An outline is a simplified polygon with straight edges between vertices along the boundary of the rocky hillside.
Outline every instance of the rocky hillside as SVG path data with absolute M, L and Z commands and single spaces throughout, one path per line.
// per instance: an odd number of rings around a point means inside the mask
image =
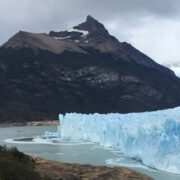
M 8 40 L 5 44 L 0 47 L 0 117 L 0 121 L 25 121 L 34 120 L 57 119 L 59 113 L 72 112 L 77 112 L 90 113 L 97 112 L 101 113 L 114 112 L 123 112 L 121 113 L 148 111 L 174 107 L 180 105 L 180 81 L 171 70 L 158 64 L 126 42 L 120 42 L 114 37 L 110 35 L 103 25 L 89 15 L 85 22 L 67 30 L 58 32 L 51 31 L 49 34 L 35 34 L 21 31 Z

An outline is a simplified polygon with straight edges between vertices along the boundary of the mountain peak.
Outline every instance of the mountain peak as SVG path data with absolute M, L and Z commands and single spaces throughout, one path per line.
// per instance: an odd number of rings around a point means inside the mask
M 13 40 L 22 38 L 30 36 L 32 33 L 24 31 L 20 31 L 16 33 L 11 39 L 13 39 Z
M 90 15 L 89 14 L 86 18 L 86 22 L 94 22 L 99 23 L 97 20 Z
M 92 16 L 88 15 L 85 22 L 82 23 L 74 27 L 75 28 L 77 29 L 89 31 L 90 34 L 94 33 L 107 34 L 105 35 L 109 34 L 105 27 L 104 26 L 104 25 L 94 18 Z
M 86 42 L 85 43 L 91 42 L 95 40 L 100 38 L 100 37 L 104 39 L 110 36 L 108 32 L 104 26 L 104 25 L 94 18 L 92 16 L 88 15 L 86 18 L 86 21 L 78 25 L 68 29 L 64 31 L 56 32 L 52 31 L 48 34 L 53 38 L 65 41 Z
M 30 46 L 29 39 L 31 39 L 31 38 L 33 34 L 33 33 L 22 31 L 17 32 L 14 36 L 12 36 L 4 45 L 3 43 L 3 47 L 10 48 L 14 48 L 25 47 Z

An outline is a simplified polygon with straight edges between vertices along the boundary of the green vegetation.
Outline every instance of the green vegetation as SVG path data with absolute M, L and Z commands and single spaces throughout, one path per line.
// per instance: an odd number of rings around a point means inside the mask
M 37 172 L 35 172 L 35 162 L 28 156 L 17 150 L 17 148 L 8 148 L 5 146 L 0 146 L 0 180 L 37 180 L 41 179 Z

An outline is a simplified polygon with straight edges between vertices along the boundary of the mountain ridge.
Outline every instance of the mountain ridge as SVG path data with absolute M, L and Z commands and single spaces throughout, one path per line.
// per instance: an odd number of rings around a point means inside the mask
M 135 62 L 157 68 L 157 64 L 150 58 L 138 50 L 134 48 L 131 44 L 125 42 L 121 42 L 113 36 L 109 34 L 109 32 L 105 29 L 104 25 L 99 22 L 95 19 L 89 15 L 88 15 L 85 22 L 73 27 L 74 29 L 70 28 L 71 30 L 69 33 L 68 30 L 57 32 L 52 31 L 48 34 L 44 33 L 33 33 L 22 31 L 20 31 L 11 38 L 5 43 L 1 47 L 11 48 L 15 48 L 28 47 L 36 49 L 38 48 L 43 50 L 47 50 L 58 54 L 67 50 L 88 53 L 84 51 L 84 48 L 94 48 L 101 51 L 103 53 L 114 53 L 120 57 L 126 60 L 133 59 Z M 78 29 L 84 31 L 89 31 L 85 37 L 81 32 L 72 31 Z M 138 57 L 134 58 L 134 54 L 138 54 Z M 94 31 L 90 28 L 96 26 Z M 37 39 L 34 45 L 33 40 Z M 31 37 L 30 41 L 28 37 Z M 146 59 L 146 61 L 143 60 Z
M 61 42 L 55 39 L 48 36 L 47 34 L 43 33 L 33 33 L 22 31 L 20 31 L 17 33 L 12 37 L 5 43 L 0 47 L 3 48 L 10 48 L 14 49 L 23 48 L 27 48 L 47 50 L 51 52 L 56 53 L 58 54 L 63 52 L 65 50 L 73 50 L 83 52 L 81 49 L 69 42 Z

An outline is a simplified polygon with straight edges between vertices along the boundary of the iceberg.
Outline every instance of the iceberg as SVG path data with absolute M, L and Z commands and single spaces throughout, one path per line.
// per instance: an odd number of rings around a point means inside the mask
M 55 137 L 58 138 L 59 137 L 59 133 L 58 133 L 60 131 L 58 130 L 58 132 L 45 131 L 44 136 L 45 138 L 52 138 L 52 137 Z M 59 127 L 59 126 L 58 126 Z M 59 129 L 59 128 L 58 129 Z
M 101 146 L 111 148 L 116 150 L 124 154 L 124 156 L 136 159 L 142 161 L 142 163 L 148 166 L 160 170 L 180 174 L 180 107 L 172 109 L 151 112 L 137 113 L 121 114 L 117 113 L 101 114 L 96 113 L 94 114 L 90 114 L 68 113 L 64 115 L 59 114 L 60 124 L 58 132 L 59 136 L 63 139 L 90 141 L 95 143 L 99 143 Z

